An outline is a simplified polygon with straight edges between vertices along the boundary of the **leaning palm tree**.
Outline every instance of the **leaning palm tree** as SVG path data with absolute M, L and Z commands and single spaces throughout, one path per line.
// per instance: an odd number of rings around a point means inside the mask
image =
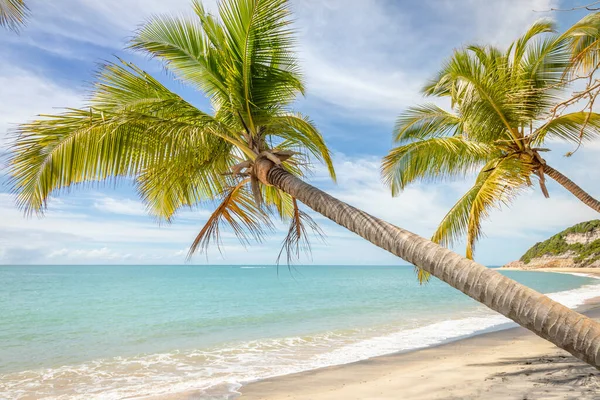
M 0 0 L 0 25 L 14 31 L 18 31 L 19 27 L 24 24 L 28 14 L 29 10 L 27 6 L 23 0 Z
M 191 252 L 218 241 L 221 224 L 228 224 L 243 242 L 262 239 L 274 216 L 290 220 L 290 229 L 284 246 L 292 253 L 299 252 L 306 239 L 306 230 L 315 224 L 298 207 L 298 201 L 378 246 L 414 264 L 593 365 L 600 366 L 600 324 L 567 308 L 528 288 L 434 243 L 374 217 L 334 198 L 302 180 L 309 156 L 324 162 L 335 177 L 329 153 L 319 132 L 307 118 L 290 110 L 291 103 L 303 89 L 292 47 L 294 40 L 287 0 L 226 0 L 219 2 L 219 17 L 208 15 L 199 2 L 194 2 L 195 19 L 156 17 L 137 32 L 130 47 L 157 58 L 180 80 L 201 90 L 212 102 L 212 111 L 203 112 L 129 62 L 104 65 L 88 105 L 21 125 L 11 160 L 12 180 L 19 204 L 28 212 L 43 212 L 50 194 L 76 185 L 118 179 L 132 179 L 151 214 L 171 220 L 179 208 L 217 201 L 218 205 L 192 245 Z
M 473 258 L 475 243 L 482 234 L 481 224 L 492 208 L 507 204 L 537 179 L 544 195 L 549 196 L 545 182 L 546 175 L 555 180 L 592 209 L 600 212 L 600 202 L 548 164 L 540 153 L 551 150 L 544 146 L 550 141 L 563 140 L 579 146 L 584 142 L 600 137 L 600 114 L 589 110 L 567 112 L 577 99 L 561 100 L 570 84 L 577 78 L 573 73 L 578 69 L 590 69 L 596 60 L 589 60 L 596 52 L 582 58 L 583 51 L 600 38 L 598 21 L 599 13 L 587 17 L 564 35 L 554 34 L 554 24 L 548 21 L 538 21 L 505 51 L 489 46 L 470 46 L 456 51 L 439 73 L 423 90 L 424 95 L 450 99 L 452 111 L 448 111 L 432 103 L 410 108 L 398 117 L 393 141 L 398 145 L 384 158 L 382 166 L 383 176 L 395 196 L 408 185 L 418 180 L 435 181 L 467 176 L 478 170 L 474 184 L 448 212 L 433 235 L 432 240 L 448 247 L 466 235 L 466 257 Z

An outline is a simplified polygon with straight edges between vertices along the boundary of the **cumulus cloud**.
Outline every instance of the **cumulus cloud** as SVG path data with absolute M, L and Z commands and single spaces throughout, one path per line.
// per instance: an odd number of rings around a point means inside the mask
M 144 205 L 139 201 L 128 199 L 116 199 L 111 197 L 103 196 L 94 201 L 94 207 L 100 211 L 118 214 L 138 216 L 144 216 L 148 215 Z
M 106 247 L 101 247 L 103 248 L 87 250 L 79 249 L 72 250 L 65 248 L 52 251 L 47 257 L 52 260 L 57 258 L 60 262 L 64 262 L 64 258 L 70 261 L 74 260 L 79 261 L 83 260 L 90 261 L 106 260 L 110 262 L 116 260 L 123 262 L 132 257 L 131 254 L 125 254 L 113 251 Z
M 27 35 L 37 41 L 42 35 L 54 37 L 45 39 L 50 39 L 56 44 L 66 40 L 86 43 L 92 45 L 115 49 L 119 49 L 123 47 L 135 28 L 153 15 L 164 14 L 190 15 L 192 11 L 190 0 L 113 0 L 95 1 L 65 0 L 49 2 L 42 0 L 32 0 L 29 6 L 33 15 L 27 27 Z M 213 10 L 217 2 L 211 0 L 204 2 Z
M 82 95 L 75 90 L 57 84 L 50 78 L 39 73 L 9 64 L 7 61 L 0 61 L 0 104 L 2 104 L 2 112 L 0 112 L 0 149 L 5 148 L 9 145 L 12 137 L 9 132 L 15 129 L 19 124 L 32 119 L 41 114 L 56 113 L 56 107 L 75 107 L 81 104 Z
M 354 119 L 369 119 L 389 124 L 405 107 L 421 100 L 420 89 L 426 79 L 430 78 L 455 47 L 471 42 L 492 43 L 504 47 L 525 30 L 531 23 L 549 14 L 534 10 L 549 10 L 558 3 L 554 0 L 507 0 L 503 1 L 453 0 L 405 3 L 374 0 L 304 0 L 294 2 L 300 33 L 300 53 L 306 73 L 309 96 L 338 107 L 334 111 Z M 319 114 L 323 106 L 317 103 L 310 111 Z

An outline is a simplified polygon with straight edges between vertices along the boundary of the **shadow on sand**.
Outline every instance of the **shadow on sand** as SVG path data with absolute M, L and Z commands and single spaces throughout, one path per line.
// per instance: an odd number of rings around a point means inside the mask
M 505 358 L 498 362 L 479 364 L 470 364 L 471 366 L 484 368 L 510 366 L 511 372 L 504 372 L 493 374 L 486 379 L 494 382 L 482 397 L 488 396 L 493 397 L 505 395 L 507 399 L 515 399 L 519 398 L 524 400 L 543 399 L 600 399 L 600 371 L 565 353 L 540 357 L 525 357 Z M 522 388 L 516 398 L 514 388 Z

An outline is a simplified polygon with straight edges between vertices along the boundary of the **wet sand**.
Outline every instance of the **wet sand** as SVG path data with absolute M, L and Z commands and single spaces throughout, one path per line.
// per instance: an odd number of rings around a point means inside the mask
M 546 272 L 569 273 L 573 273 L 591 275 L 595 276 L 600 277 L 600 268 L 537 268 L 533 269 L 511 268 L 502 268 L 502 270 L 515 270 L 533 272 Z

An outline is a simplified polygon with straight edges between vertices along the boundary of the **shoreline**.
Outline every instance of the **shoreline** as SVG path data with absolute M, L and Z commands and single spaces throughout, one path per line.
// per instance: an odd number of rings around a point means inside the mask
M 596 278 L 600 278 L 600 268 L 579 268 L 553 267 L 543 268 L 545 267 L 528 269 L 524 268 L 502 267 L 497 270 L 514 271 L 537 272 L 551 272 L 555 273 L 578 274 L 585 275 Z
M 369 398 L 386 399 L 397 399 L 400 393 L 402 399 L 455 399 L 484 397 L 489 399 L 524 398 L 592 399 L 600 388 L 600 373 L 592 367 L 578 360 L 565 351 L 542 339 L 522 327 L 513 327 L 481 333 L 420 349 L 375 357 L 351 363 L 332 366 L 245 383 L 239 390 L 241 400 L 269 400 L 298 399 L 331 400 L 340 398 L 355 399 Z M 543 268 L 536 271 L 586 275 L 600 280 L 600 269 L 570 268 Z M 589 299 L 576 310 L 600 321 L 600 296 Z M 503 268 L 507 270 L 522 270 L 518 269 Z

